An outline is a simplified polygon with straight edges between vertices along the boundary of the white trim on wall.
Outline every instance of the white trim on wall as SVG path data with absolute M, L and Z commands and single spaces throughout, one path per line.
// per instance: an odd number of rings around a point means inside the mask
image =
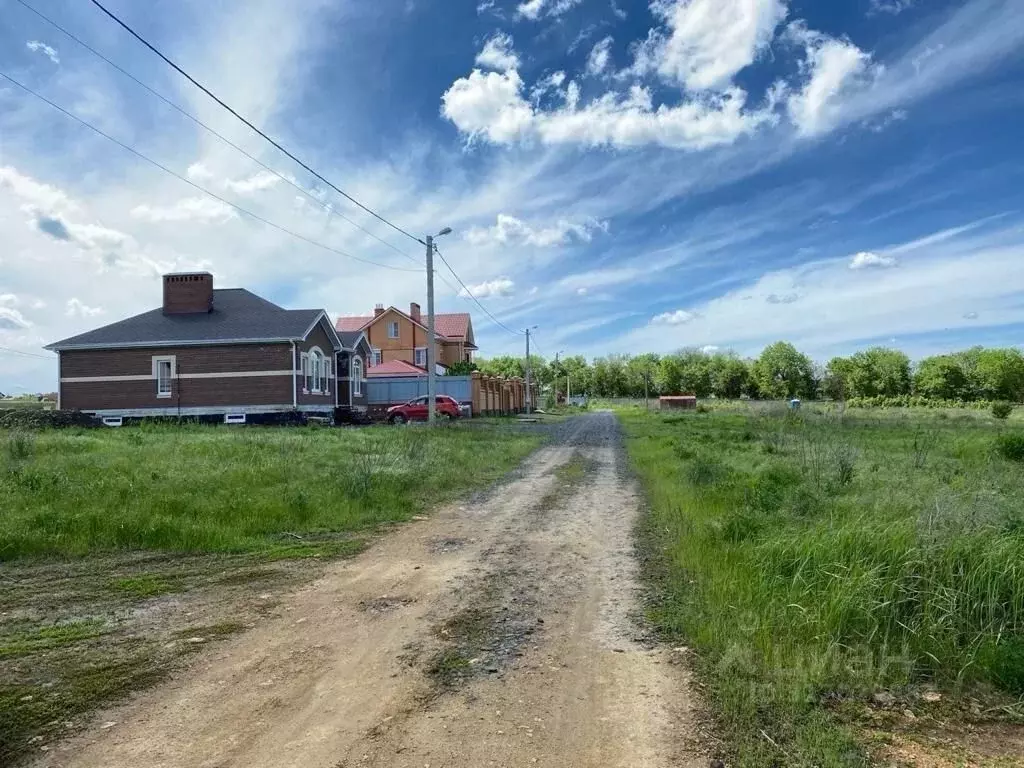
M 173 397 L 174 391 L 174 382 L 176 378 L 176 357 L 172 355 L 166 356 L 152 356 L 152 376 L 156 383 L 156 394 L 157 398 L 165 399 Z M 167 381 L 167 387 L 166 391 L 161 390 L 161 380 L 159 374 L 160 367 L 165 364 L 169 365 L 169 375 Z
M 83 409 L 83 412 L 93 414 L 99 417 L 124 417 L 137 418 L 157 416 L 191 416 L 237 414 L 261 414 L 290 412 L 295 410 L 312 413 L 330 413 L 334 410 L 332 404 L 314 405 L 310 404 L 300 405 L 297 409 L 288 404 L 279 405 L 245 406 L 193 407 L 162 407 L 127 409 Z
M 285 370 L 279 371 L 238 371 L 182 374 L 172 377 L 176 379 L 205 379 L 228 378 L 271 377 L 292 375 L 293 371 Z M 64 377 L 60 379 L 60 383 L 93 383 L 139 381 L 151 381 L 157 379 L 155 374 L 147 375 L 97 376 L 91 377 Z

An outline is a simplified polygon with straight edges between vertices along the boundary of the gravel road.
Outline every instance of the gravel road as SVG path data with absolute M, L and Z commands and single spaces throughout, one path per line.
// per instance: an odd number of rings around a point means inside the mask
M 670 651 L 651 644 L 638 623 L 638 584 L 631 532 L 639 510 L 638 491 L 624 466 L 621 435 L 614 415 L 594 413 L 565 421 L 554 429 L 556 438 L 499 487 L 400 528 L 357 558 L 334 564 L 322 578 L 289 596 L 276 614 L 248 632 L 207 651 L 187 673 L 98 718 L 100 725 L 49 752 L 38 765 L 83 768 L 402 768 L 558 766 L 652 768 L 707 765 L 697 737 L 697 714 L 686 669 Z

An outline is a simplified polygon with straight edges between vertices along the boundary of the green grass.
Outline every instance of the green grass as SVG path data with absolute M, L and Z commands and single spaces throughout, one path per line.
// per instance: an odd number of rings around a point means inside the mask
M 104 633 L 104 624 L 102 620 L 88 619 L 47 626 L 31 628 L 25 631 L 0 636 L 0 659 L 14 657 L 28 656 L 38 652 L 72 644 L 99 636 Z
M 380 523 L 404 520 L 431 505 L 496 480 L 540 443 L 538 434 L 494 426 L 483 428 L 396 429 L 388 427 L 361 429 L 235 429 L 200 427 L 145 426 L 112 430 L 56 430 L 33 433 L 0 431 L 0 561 L 33 556 L 77 557 L 100 551 L 153 550 L 184 552 L 265 552 L 270 558 L 332 553 L 359 545 L 327 541 L 326 534 L 348 534 Z
M 1020 432 L 985 417 L 851 412 L 844 415 L 809 409 L 795 417 L 782 409 L 718 408 L 708 413 L 664 414 L 622 410 L 632 464 L 647 490 L 651 507 L 638 534 L 653 592 L 649 615 L 666 636 L 693 644 L 735 766 L 791 765 L 850 766 L 868 764 L 850 712 L 860 712 L 880 689 L 910 703 L 921 684 L 939 685 L 953 695 L 982 690 L 1024 695 L 1024 472 L 995 449 L 1001 432 Z

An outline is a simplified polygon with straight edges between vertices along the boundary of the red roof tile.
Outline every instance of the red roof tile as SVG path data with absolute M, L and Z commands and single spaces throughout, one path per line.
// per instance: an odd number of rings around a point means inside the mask
M 367 323 L 373 319 L 373 316 L 344 316 L 338 318 L 335 326 L 337 331 L 354 331 L 361 330 Z
M 394 376 L 426 376 L 426 370 L 413 365 L 405 361 L 397 360 L 385 362 L 379 365 L 369 367 L 366 373 L 367 377 Z
M 435 318 L 435 331 L 438 336 L 453 339 L 465 339 L 468 334 L 470 315 L 466 313 L 436 313 Z M 352 331 L 361 330 L 375 318 L 372 316 L 343 316 L 338 318 L 335 325 L 337 331 Z M 421 323 L 424 327 L 428 324 L 425 313 L 421 318 Z M 396 309 L 402 315 L 408 317 L 407 313 Z

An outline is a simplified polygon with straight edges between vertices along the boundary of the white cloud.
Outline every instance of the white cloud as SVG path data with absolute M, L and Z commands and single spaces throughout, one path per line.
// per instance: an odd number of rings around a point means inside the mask
M 65 314 L 69 317 L 93 317 L 106 313 L 102 307 L 91 307 L 85 304 L 77 298 L 72 298 L 67 301 Z
M 236 180 L 224 180 L 224 187 L 240 195 L 246 195 L 272 188 L 282 181 L 281 177 L 267 171 L 260 171 L 249 177 Z
M 562 218 L 548 225 L 534 226 L 507 214 L 498 214 L 495 225 L 486 228 L 474 227 L 466 232 L 465 239 L 473 245 L 495 244 L 500 246 L 525 245 L 543 248 L 568 245 L 575 242 L 590 243 L 597 232 L 607 232 L 609 227 L 608 222 L 590 218 L 574 220 Z
M 626 11 L 621 8 L 617 5 L 616 0 L 610 0 L 610 7 L 612 12 L 615 16 L 621 20 L 625 20 L 628 15 Z
M 973 321 L 978 319 L 980 315 L 976 312 L 972 311 L 965 313 L 962 317 L 964 319 Z
M 490 10 L 494 9 L 495 5 L 495 0 L 483 0 L 477 4 L 476 10 L 478 15 L 481 15 Z
M 580 4 L 583 0 L 529 0 L 518 5 L 516 10 L 519 17 L 535 21 L 544 16 L 560 16 Z
M 583 296 L 587 295 L 588 291 L 588 288 L 584 287 L 580 287 L 576 289 L 576 294 L 579 296 Z
M 695 150 L 730 144 L 763 126 L 777 122 L 773 103 L 756 111 L 745 110 L 747 95 L 742 89 L 732 88 L 723 93 L 696 97 L 672 106 L 662 104 L 655 108 L 649 89 L 634 85 L 626 94 L 607 92 L 583 106 L 579 106 L 579 86 L 571 81 L 562 94 L 565 103 L 562 107 L 546 110 L 537 107 L 523 98 L 523 81 L 515 69 L 503 73 L 474 71 L 467 77 L 458 79 L 443 95 L 442 113 L 472 140 L 479 139 L 498 144 L 536 141 L 552 145 L 610 146 L 619 148 L 659 145 L 672 148 Z
M 9 166 L 0 166 L 0 189 L 8 189 L 17 197 L 31 205 L 50 211 L 62 209 L 70 210 L 75 208 L 68 196 L 61 190 L 53 186 L 39 182 L 21 173 Z
M 471 295 L 478 299 L 489 298 L 509 297 L 513 295 L 515 285 L 513 281 L 507 277 L 499 277 L 499 278 L 474 285 L 469 285 L 467 289 L 460 290 L 459 295 L 463 297 L 468 297 Z
M 60 59 L 56 49 L 39 41 L 34 40 L 26 42 L 26 47 L 33 52 L 39 52 L 48 57 L 53 64 L 60 65 Z
M 607 69 L 610 62 L 611 47 L 613 39 L 610 35 L 597 43 L 592 49 L 588 57 L 586 68 L 587 74 L 593 76 L 599 75 Z
M 224 203 L 208 197 L 193 197 L 179 200 L 173 206 L 155 207 L 144 204 L 132 208 L 131 215 L 135 218 L 156 223 L 165 222 L 196 221 L 205 223 L 216 222 L 223 222 L 236 217 L 235 209 Z
M 913 7 L 915 0 L 871 0 L 871 11 L 874 13 L 885 13 L 893 15 L 897 15 Z
M 848 266 L 852 270 L 860 270 L 872 268 L 887 268 L 896 266 L 898 262 L 895 257 L 871 252 L 859 252 L 853 256 Z
M 508 33 L 497 33 L 485 43 L 483 48 L 477 56 L 475 60 L 478 65 L 501 72 L 517 69 L 520 62 L 513 48 L 513 39 Z
M 19 310 L 13 308 L 8 306 L 0 306 L 0 331 L 15 331 L 27 329 L 32 325 Z
M 204 182 L 212 179 L 213 175 L 202 162 L 196 162 L 189 165 L 186 173 L 188 178 L 197 182 Z
M 662 313 L 653 317 L 650 322 L 653 325 L 661 325 L 676 326 L 689 323 L 697 319 L 698 315 L 689 311 L 680 309 L 674 311 Z
M 719 351 L 720 347 L 716 345 L 705 345 L 700 348 L 704 354 L 712 354 Z
M 808 29 L 803 22 L 795 22 L 787 28 L 790 38 L 804 46 L 806 57 L 801 64 L 801 72 L 805 79 L 803 87 L 789 96 L 787 106 L 790 117 L 801 136 L 815 136 L 829 131 L 839 123 L 845 99 L 881 74 L 883 68 L 872 64 L 872 57 L 847 40 L 842 40 Z
M 651 11 L 665 23 L 668 33 L 660 29 L 651 30 L 647 40 L 637 47 L 632 74 L 643 74 L 651 71 L 690 90 L 725 89 L 730 87 L 736 75 L 755 61 L 769 45 L 787 12 L 786 0 L 651 0 Z

